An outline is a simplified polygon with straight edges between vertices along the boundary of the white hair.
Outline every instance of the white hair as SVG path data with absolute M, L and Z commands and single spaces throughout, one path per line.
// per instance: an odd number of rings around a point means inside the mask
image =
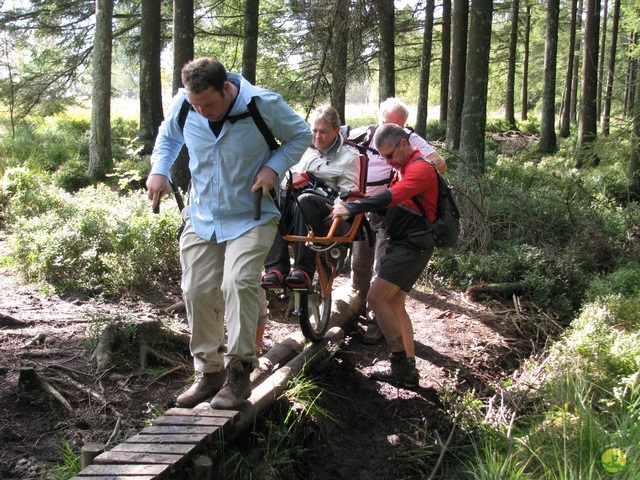
M 383 122 L 383 118 L 385 113 L 396 112 L 398 111 L 403 113 L 404 118 L 403 125 L 407 122 L 409 115 L 409 110 L 407 105 L 403 102 L 397 98 L 393 97 L 389 97 L 379 105 L 379 120 L 381 124 Z

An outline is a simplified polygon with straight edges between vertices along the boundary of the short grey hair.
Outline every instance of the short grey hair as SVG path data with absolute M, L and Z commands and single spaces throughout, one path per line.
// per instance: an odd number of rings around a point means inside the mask
M 337 111 L 334 107 L 330 106 L 319 106 L 311 113 L 310 118 L 311 123 L 318 119 L 323 120 L 329 124 L 335 129 L 339 129 L 341 125 L 341 120 L 339 115 Z
M 396 146 L 403 139 L 408 139 L 408 133 L 400 126 L 393 124 L 384 124 L 377 128 L 373 138 L 373 143 L 378 150 L 380 146 Z
M 404 119 L 403 124 L 406 124 L 410 113 L 407 105 L 399 99 L 394 97 L 390 97 L 380 104 L 379 109 L 379 123 L 383 123 L 383 118 L 385 113 L 395 112 L 398 111 L 402 113 Z

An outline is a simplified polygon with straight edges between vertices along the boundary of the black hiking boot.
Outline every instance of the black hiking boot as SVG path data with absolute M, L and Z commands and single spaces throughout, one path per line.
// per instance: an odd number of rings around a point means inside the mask
M 419 373 L 415 366 L 415 362 L 408 359 L 405 352 L 392 352 L 390 355 L 390 365 L 386 367 L 373 372 L 371 375 L 372 379 L 388 383 L 398 387 L 413 388 L 419 386 Z

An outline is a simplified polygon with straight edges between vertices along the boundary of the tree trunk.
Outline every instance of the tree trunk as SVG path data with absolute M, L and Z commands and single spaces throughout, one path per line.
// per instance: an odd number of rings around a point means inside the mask
M 596 99 L 597 89 L 598 55 L 600 4 L 599 0 L 587 0 L 587 8 L 585 26 L 582 83 L 582 98 L 580 112 L 580 123 L 578 135 L 578 156 L 575 167 L 579 168 L 585 164 L 584 148 L 596 139 L 597 133 Z M 591 161 L 595 165 L 599 164 L 598 159 L 594 157 Z
M 604 0 L 604 5 L 602 9 L 602 25 L 601 38 L 599 46 L 599 57 L 597 80 L 596 107 L 596 117 L 597 119 L 601 118 L 601 103 L 602 97 L 603 81 L 605 58 L 605 50 L 607 27 L 608 11 L 608 0 Z
M 174 95 L 182 85 L 181 72 L 182 68 L 186 63 L 194 58 L 194 4 L 193 0 L 174 0 L 173 23 L 173 51 L 174 55 L 173 64 L 173 75 L 172 90 Z M 184 147 L 171 168 L 171 174 L 176 185 L 180 187 L 183 191 L 187 191 L 191 178 L 190 172 L 188 166 L 188 149 Z
M 257 55 L 259 28 L 259 0 L 246 0 L 245 5 L 244 40 L 242 58 L 242 76 L 254 85 L 256 81 Z
M 378 56 L 379 64 L 379 103 L 390 97 L 395 97 L 395 9 L 393 0 L 378 0 L 378 6 L 380 26 L 379 39 L 379 52 Z
M 330 58 L 330 62 L 332 75 L 331 90 L 331 104 L 337 111 L 344 124 L 345 122 L 346 94 L 347 80 L 347 60 L 349 33 L 349 0 L 339 0 L 335 6 L 333 29 L 332 54 Z
M 632 129 L 633 134 L 632 149 L 629 165 L 629 193 L 631 198 L 636 202 L 640 202 L 640 109 L 637 104 L 640 97 L 640 82 L 635 82 L 635 93 L 632 99 L 632 105 L 630 105 L 630 111 L 633 112 Z M 640 78 L 640 62 L 636 61 L 635 65 L 636 69 L 636 78 Z
M 638 32 L 633 32 L 630 36 L 628 50 L 628 57 L 629 59 L 627 67 L 627 71 L 625 93 L 624 112 L 625 116 L 629 115 L 632 111 L 633 105 L 635 105 L 635 91 L 637 75 L 636 73 L 638 60 L 634 54 L 638 37 Z
M 439 121 L 441 130 L 446 131 L 448 103 L 448 93 L 450 68 L 451 36 L 451 0 L 443 0 L 442 7 L 441 53 L 442 51 L 440 78 L 440 98 Z
M 505 117 L 505 119 L 510 129 L 516 129 L 515 110 L 515 81 L 518 33 L 519 9 L 519 0 L 513 0 L 511 22 L 509 48 L 507 83 Z
M 447 148 L 451 150 L 457 150 L 460 146 L 460 142 L 461 116 L 463 107 L 464 99 L 466 61 L 469 8 L 468 0 L 453 0 L 451 39 L 451 53 L 450 70 L 448 92 L 448 105 L 447 120 L 446 143 Z
M 609 55 L 609 66 L 607 72 L 607 76 L 606 89 L 604 98 L 601 128 L 601 132 L 603 136 L 608 136 L 609 134 L 611 106 L 614 77 L 618 32 L 620 12 L 620 0 L 614 0 L 614 6 L 612 14 L 611 43 Z
M 547 0 L 547 13 L 544 68 L 543 90 L 541 120 L 539 150 L 548 154 L 556 151 L 557 147 L 555 129 L 555 96 L 557 52 L 558 32 L 559 0 Z
M 194 0 L 174 0 L 173 5 L 173 72 L 172 93 L 175 94 L 182 85 L 181 74 L 181 70 L 186 63 L 194 58 L 194 40 L 195 36 L 194 29 Z
M 570 123 L 577 123 L 578 100 L 579 92 L 578 85 L 581 57 L 580 58 L 582 36 L 577 36 L 574 53 L 574 58 L 572 79 L 570 113 Z M 578 12 L 576 20 L 576 34 L 582 31 L 582 22 L 583 0 L 579 0 L 577 11 Z
M 140 120 L 139 140 L 144 144 L 143 154 L 150 154 L 163 116 L 161 70 L 160 66 L 162 46 L 161 41 L 161 0 L 142 0 L 141 7 L 141 35 L 140 58 Z
M 528 108 L 529 104 L 528 93 L 528 73 L 529 67 L 530 45 L 530 34 L 531 12 L 531 6 L 527 4 L 526 8 L 525 19 L 524 44 L 523 64 L 522 85 L 522 96 L 521 119 L 522 121 L 526 121 L 528 117 Z
M 432 50 L 432 39 L 433 27 L 435 4 L 435 0 L 427 0 L 425 6 L 425 20 L 423 38 L 420 79 L 417 113 L 417 119 L 415 127 L 416 133 L 421 137 L 426 138 L 426 127 L 428 115 L 428 97 L 430 74 L 430 69 Z
M 464 102 L 460 135 L 460 163 L 458 167 L 458 178 L 462 183 L 475 176 L 482 176 L 485 168 L 485 161 L 484 154 L 488 83 L 493 4 L 493 0 L 472 0 L 470 17 L 474 20 L 470 24 Z
M 111 144 L 110 111 L 111 89 L 112 39 L 112 20 L 114 4 L 113 0 L 96 0 L 95 6 L 96 10 L 96 23 L 93 52 L 92 95 L 92 106 L 89 157 L 89 174 L 92 179 L 99 180 L 112 169 L 113 162 Z
M 577 0 L 571 0 L 570 27 L 569 47 L 564 91 L 561 110 L 560 131 L 561 138 L 568 138 L 570 134 L 571 112 L 572 87 L 573 83 L 573 67 L 575 60 L 576 27 L 577 5 Z

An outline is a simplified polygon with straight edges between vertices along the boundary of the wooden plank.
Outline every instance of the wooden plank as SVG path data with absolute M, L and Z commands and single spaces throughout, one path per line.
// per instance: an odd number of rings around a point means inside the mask
M 95 457 L 93 465 L 100 465 L 119 464 L 123 465 L 134 464 L 154 464 L 175 465 L 186 457 L 178 454 L 147 453 L 139 452 L 123 452 L 110 450 L 112 451 L 105 452 Z
M 187 455 L 192 453 L 198 446 L 194 444 L 160 444 L 156 443 L 150 444 L 122 443 L 108 451 L 113 452 L 148 453 L 179 455 Z
M 216 417 L 204 417 L 182 416 L 162 416 L 153 420 L 152 423 L 155 426 L 177 426 L 181 425 L 192 426 L 222 427 L 226 425 L 232 426 L 232 422 L 227 419 L 223 419 Z
M 170 465 L 162 465 L 160 464 L 152 465 L 97 465 L 94 464 L 87 467 L 77 474 L 81 479 L 85 479 L 85 477 L 108 477 L 133 476 L 133 477 L 150 476 L 155 479 L 171 470 Z
M 176 408 L 172 408 L 164 412 L 164 416 L 185 416 L 208 417 L 212 417 L 224 419 L 226 418 L 233 423 L 239 418 L 241 412 L 233 410 L 219 410 L 207 408 L 208 409 L 194 409 Z
M 155 443 L 164 444 L 162 443 L 171 444 L 198 444 L 204 442 L 208 442 L 208 434 L 183 434 L 161 435 L 144 435 L 138 434 L 126 440 L 126 443 Z
M 168 435 L 177 434 L 212 434 L 217 432 L 218 428 L 209 426 L 189 425 L 191 426 L 172 425 L 167 426 L 150 426 L 145 428 L 139 433 L 142 435 L 153 435 L 164 434 Z

